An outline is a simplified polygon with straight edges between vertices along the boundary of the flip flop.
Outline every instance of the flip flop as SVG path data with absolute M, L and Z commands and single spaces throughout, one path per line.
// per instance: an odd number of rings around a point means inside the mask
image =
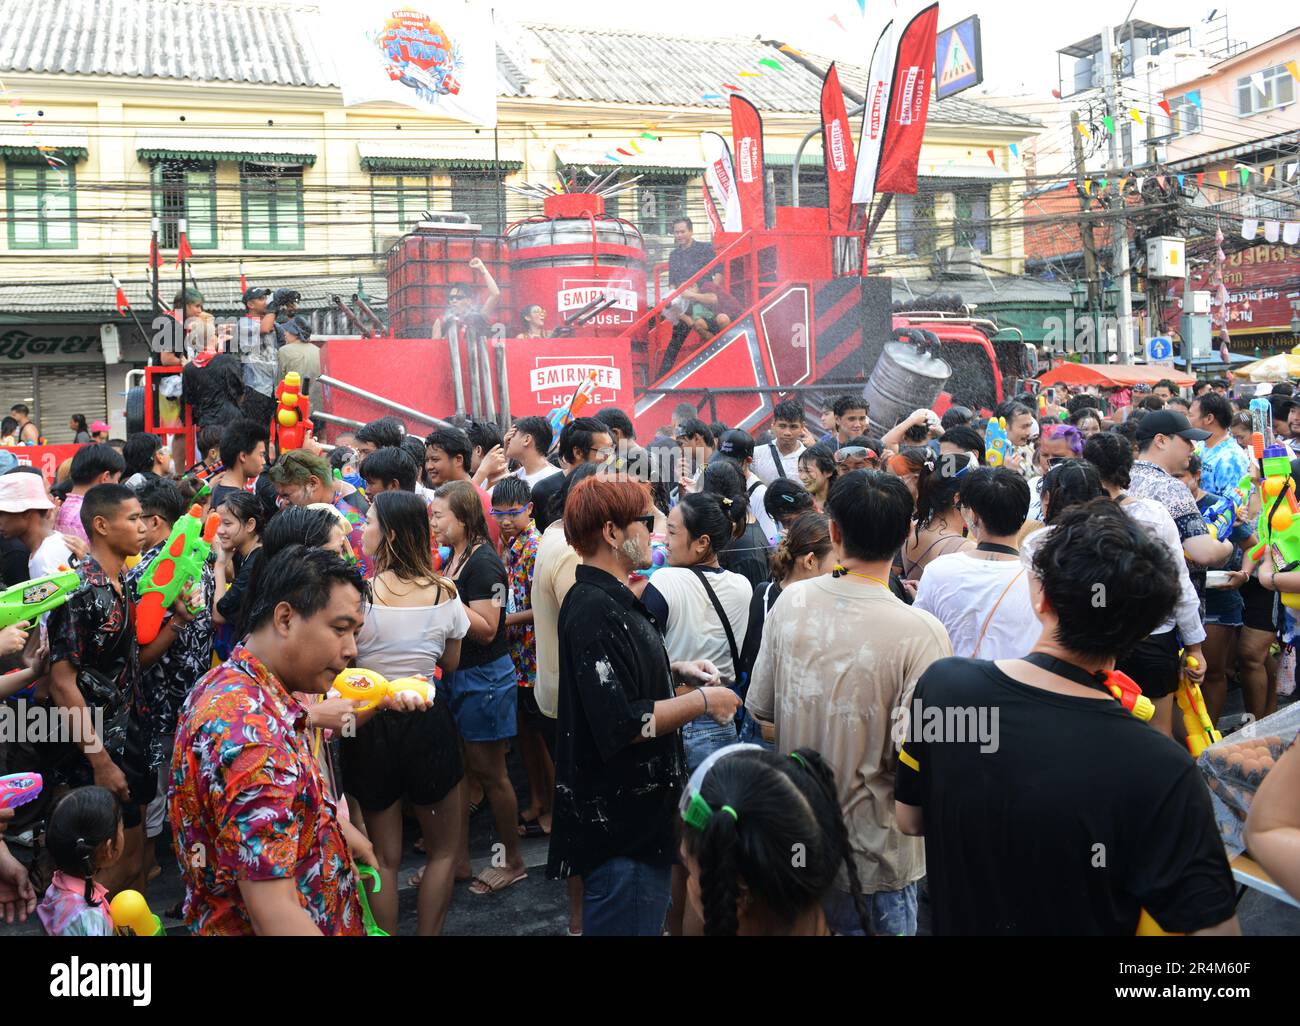
M 528 873 L 524 872 L 520 875 L 497 887 L 493 887 L 481 874 L 475 876 L 470 885 L 470 894 L 477 896 L 483 896 L 494 893 L 498 893 L 528 878 Z M 475 883 L 480 885 L 486 890 L 474 890 Z
M 539 819 L 526 819 L 521 816 L 519 818 L 519 826 L 523 828 L 520 836 L 525 839 L 549 836 L 549 832 L 544 829 L 541 825 Z

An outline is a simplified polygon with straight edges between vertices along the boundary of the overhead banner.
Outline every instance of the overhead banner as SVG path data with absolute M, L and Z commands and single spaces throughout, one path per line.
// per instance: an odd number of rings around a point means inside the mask
M 761 117 L 756 107 L 744 97 L 733 94 L 730 98 L 736 181 L 743 230 L 764 229 L 766 225 L 764 190 L 764 167 Z
M 848 231 L 852 212 L 853 192 L 856 164 L 847 111 L 836 67 L 833 62 L 824 77 L 821 96 L 821 110 L 823 134 L 824 164 L 827 183 L 830 227 L 832 232 Z
M 729 232 L 740 232 L 742 223 L 740 202 L 731 153 L 726 141 L 719 133 L 703 132 L 700 137 L 705 156 L 705 174 L 706 188 L 711 189 L 717 202 L 716 216 L 720 217 L 721 230 Z
M 429 3 L 416 0 L 402 5 L 391 0 L 351 0 L 336 12 L 331 23 L 337 77 L 345 107 L 374 102 L 392 102 L 451 119 L 492 127 L 496 125 L 497 77 L 496 45 L 491 8 L 460 2 Z
M 937 2 L 924 9 L 911 20 L 899 38 L 895 60 L 888 117 L 886 121 L 875 188 L 880 193 L 915 194 L 917 190 L 917 171 L 930 100 L 935 56 L 938 7 Z
M 895 51 L 893 41 L 893 23 L 891 19 L 884 27 L 873 51 L 865 97 L 857 163 L 852 199 L 854 204 L 870 204 L 874 198 L 876 178 L 886 119 L 889 107 L 889 93 L 892 82 Z

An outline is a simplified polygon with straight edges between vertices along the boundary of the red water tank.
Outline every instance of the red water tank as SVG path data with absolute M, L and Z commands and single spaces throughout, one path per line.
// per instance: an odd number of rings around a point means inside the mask
M 434 323 L 447 309 L 449 286 L 458 284 L 470 287 L 480 304 L 484 297 L 480 276 L 467 265 L 477 256 L 494 277 L 503 293 L 492 320 L 506 320 L 509 307 L 509 286 L 503 241 L 498 237 L 478 235 L 472 230 L 462 230 L 451 224 L 406 235 L 389 251 L 387 259 L 388 308 L 391 331 L 395 337 L 429 337 Z
M 631 223 L 605 215 L 603 196 L 586 193 L 569 193 L 545 198 L 543 215 L 513 224 L 504 235 L 509 257 L 513 307 L 516 317 L 528 304 L 539 303 L 547 310 L 547 327 L 552 330 L 595 299 L 610 296 L 617 302 L 580 329 L 583 335 L 617 336 L 638 319 L 646 304 L 646 277 L 644 245 L 640 231 Z

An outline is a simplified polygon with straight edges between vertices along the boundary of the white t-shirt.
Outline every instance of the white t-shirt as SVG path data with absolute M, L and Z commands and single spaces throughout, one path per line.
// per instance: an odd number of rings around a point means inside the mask
M 652 590 L 660 596 L 668 611 L 664 637 L 665 645 L 672 661 L 708 659 L 716 666 L 724 682 L 734 682 L 735 671 L 725 630 L 721 624 L 709 596 L 695 574 L 687 568 L 667 566 L 655 571 L 646 590 L 645 604 L 653 611 L 658 604 Z M 752 585 L 741 575 L 727 570 L 703 569 L 729 619 L 738 652 L 743 648 L 748 624 L 749 607 L 752 599 Z
M 987 660 L 1019 658 L 1029 652 L 1041 633 L 1041 628 L 1031 606 L 1027 571 L 1020 560 L 989 560 L 968 552 L 955 552 L 939 556 L 928 564 L 918 586 L 914 607 L 933 614 L 943 625 L 950 639 L 954 657 L 975 657 L 976 647 L 986 620 L 990 624 L 979 646 L 977 658 Z
M 32 579 L 38 578 L 57 572 L 60 566 L 70 566 L 73 554 L 59 533 L 51 533 L 29 557 L 29 573 Z
M 432 678 L 447 641 L 464 638 L 469 628 L 469 620 L 461 599 L 457 596 L 432 606 L 397 607 L 372 603 L 367 610 L 365 622 L 357 640 L 356 666 L 377 672 L 389 679 L 422 674 Z
M 745 481 L 749 510 L 754 516 L 760 528 L 769 542 L 774 544 L 779 532 L 777 523 L 767 514 L 764 503 L 767 486 L 753 472 L 747 472 Z
M 772 451 L 776 443 L 755 446 L 752 468 L 753 473 L 766 484 L 770 484 L 779 477 Z M 798 482 L 798 461 L 800 456 L 806 449 L 801 443 L 791 454 L 781 454 L 781 462 L 785 477 Z
M 543 468 L 530 475 L 525 470 L 522 466 L 515 471 L 515 476 L 527 483 L 530 489 L 536 486 L 539 482 L 556 474 L 562 473 L 561 469 L 551 464 L 547 463 Z

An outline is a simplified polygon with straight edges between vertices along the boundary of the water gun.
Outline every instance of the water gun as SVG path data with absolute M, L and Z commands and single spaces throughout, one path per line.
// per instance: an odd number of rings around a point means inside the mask
M 272 431 L 279 452 L 302 448 L 307 435 L 313 431 L 314 426 L 310 418 L 310 400 L 302 391 L 302 379 L 298 373 L 291 371 L 277 384 L 274 394 L 277 405 Z
M 382 887 L 381 879 L 376 867 L 357 862 L 355 868 L 359 878 L 357 892 L 362 911 L 364 928 L 367 936 L 391 936 L 375 922 L 370 906 L 365 884 L 365 877 L 371 881 L 376 894 L 380 892 Z
M 1048 405 L 1048 401 L 1046 395 L 1040 392 L 1037 397 L 1038 403 L 1038 411 L 1040 420 L 1047 417 Z
M 1008 436 L 1006 431 L 1007 423 L 1005 418 L 989 418 L 985 431 L 986 465 L 990 467 L 999 467 L 1003 466 L 1011 448 Z
M 557 441 L 562 428 L 579 416 L 581 411 L 594 397 L 596 385 L 597 373 L 593 370 L 578 387 L 565 405 L 552 410 L 547 419 L 553 435 Z
M 18 773 L 0 777 L 0 809 L 13 809 L 35 800 L 43 790 L 43 777 L 38 773 Z
M 140 597 L 136 607 L 137 637 L 140 644 L 147 645 L 158 637 L 167 611 L 190 582 L 200 580 L 203 566 L 207 559 L 219 524 L 219 515 L 213 511 L 204 521 L 201 504 L 194 503 L 187 514 L 177 520 L 168 539 L 141 576 L 137 589 Z M 195 499 L 202 499 L 210 490 L 206 482 Z
M 1227 540 L 1236 525 L 1237 512 L 1245 505 L 1253 486 L 1249 475 L 1245 475 L 1237 484 L 1231 492 L 1223 496 L 1203 513 L 1203 518 L 1207 526 L 1219 541 Z
M 335 678 L 332 687 L 341 697 L 364 703 L 358 711 L 363 711 L 373 708 L 387 696 L 406 692 L 418 694 L 426 703 L 432 703 L 436 693 L 436 685 L 425 676 L 408 676 L 390 681 L 374 671 L 354 668 L 343 671 Z M 435 680 L 441 680 L 441 670 L 435 666 L 434 675 Z
M 640 568 L 634 572 L 636 576 L 648 579 L 659 569 L 668 565 L 668 553 L 666 539 L 661 535 L 651 535 L 651 566 L 644 568 Z
M 165 932 L 158 917 L 152 913 L 143 895 L 134 890 L 124 890 L 117 893 L 110 902 L 109 911 L 114 924 L 116 934 L 120 936 L 164 936 Z
M 1272 431 L 1272 406 L 1265 397 L 1257 397 L 1252 399 L 1249 406 L 1252 424 L 1252 449 L 1257 460 L 1262 460 L 1265 448 L 1273 444 Z
M 435 572 L 442 573 L 450 563 L 452 556 L 452 549 L 448 546 L 437 546 L 432 554 L 433 568 Z
M 1123 672 L 1112 670 L 1106 674 L 1103 684 L 1110 693 L 1135 717 L 1144 722 L 1150 721 L 1154 714 L 1155 708 L 1151 700 L 1142 694 L 1140 686 Z
M 1300 510 L 1297 504 L 1291 473 L 1291 455 L 1283 446 L 1269 445 L 1263 448 L 1260 463 L 1262 479 L 1259 485 L 1262 505 L 1257 524 L 1258 547 L 1249 554 L 1252 560 L 1259 561 L 1270 548 L 1280 554 L 1283 564 L 1279 569 L 1293 569 L 1300 564 L 1300 520 L 1296 515 Z M 1300 609 L 1300 593 L 1279 593 L 1283 606 L 1292 609 Z
M 1200 686 L 1184 673 L 1181 677 L 1176 696 L 1176 702 L 1182 714 L 1187 746 L 1193 758 L 1196 758 L 1211 745 L 1222 740 L 1222 735 L 1215 727 L 1207 711 Z M 1194 668 L 1199 665 L 1195 657 L 1188 657 L 1187 665 Z
M 64 604 L 81 583 L 77 572 L 63 567 L 55 573 L 14 585 L 0 593 L 0 630 L 24 621 L 33 626 L 41 615 Z

